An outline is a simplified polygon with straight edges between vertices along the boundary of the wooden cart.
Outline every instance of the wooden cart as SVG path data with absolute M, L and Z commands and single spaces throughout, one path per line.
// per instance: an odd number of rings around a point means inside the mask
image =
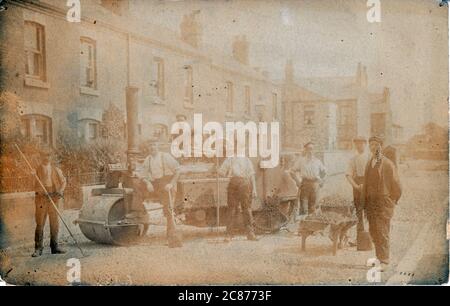
M 299 234 L 301 237 L 301 247 L 302 251 L 306 251 L 306 242 L 307 238 L 317 232 L 325 231 L 327 228 L 329 231 L 329 237 L 332 242 L 332 251 L 333 255 L 337 255 L 337 250 L 346 242 L 347 236 L 347 231 L 357 223 L 357 219 L 354 213 L 354 208 L 351 202 L 346 205 L 342 205 L 336 206 L 327 204 L 326 201 L 320 207 L 320 213 L 314 214 L 307 217 L 299 223 Z

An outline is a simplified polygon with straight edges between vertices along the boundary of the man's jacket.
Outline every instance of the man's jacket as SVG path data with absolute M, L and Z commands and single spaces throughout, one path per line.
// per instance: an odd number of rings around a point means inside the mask
M 378 190 L 378 200 L 376 204 L 372 203 L 367 203 L 367 196 L 368 176 L 369 168 L 371 165 L 372 160 L 370 159 L 366 165 L 363 188 L 362 197 L 366 209 L 374 209 L 381 213 L 384 209 L 391 213 L 393 212 L 393 208 L 400 198 L 402 193 L 401 186 L 398 174 L 397 168 L 392 161 L 385 157 L 382 157 L 381 162 L 379 169 L 379 174 L 380 178 L 377 190 Z M 375 207 L 368 207 L 371 205 L 375 205 Z

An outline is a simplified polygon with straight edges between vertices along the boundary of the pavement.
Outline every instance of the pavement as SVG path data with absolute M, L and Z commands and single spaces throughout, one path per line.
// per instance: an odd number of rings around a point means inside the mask
M 69 252 L 64 255 L 50 255 L 48 247 L 41 258 L 31 258 L 32 247 L 24 246 L 8 251 L 7 259 L 8 273 L 3 278 L 10 283 L 27 285 L 36 284 L 69 285 L 72 259 L 80 260 L 80 284 L 98 285 L 213 284 L 371 284 L 440 284 L 448 281 L 448 244 L 446 238 L 446 225 L 448 214 L 448 173 L 445 166 L 438 162 L 412 162 L 399 166 L 404 190 L 403 196 L 396 209 L 392 223 L 391 240 L 391 265 L 388 271 L 381 273 L 366 263 L 375 256 L 373 251 L 359 252 L 353 247 L 344 247 L 334 257 L 331 251 L 331 242 L 327 236 L 318 234 L 308 239 L 306 251 L 301 252 L 300 239 L 297 235 L 298 224 L 291 224 L 285 229 L 276 234 L 259 236 L 259 242 L 247 241 L 244 236 L 239 236 L 226 243 L 224 239 L 224 228 L 202 228 L 180 225 L 184 240 L 183 248 L 169 249 L 165 240 L 165 229 L 162 216 L 152 215 L 156 225 L 150 226 L 147 235 L 136 245 L 125 247 L 102 245 L 90 241 L 84 237 L 76 226 L 72 228 L 81 246 L 90 256 L 82 257 L 65 230 L 61 228 L 62 244 Z M 351 197 L 351 190 L 342 174 L 329 178 L 323 192 L 327 194 L 336 193 Z M 78 216 L 78 211 L 64 211 L 66 219 L 73 220 Z M 355 227 L 350 231 L 350 240 L 355 239 Z

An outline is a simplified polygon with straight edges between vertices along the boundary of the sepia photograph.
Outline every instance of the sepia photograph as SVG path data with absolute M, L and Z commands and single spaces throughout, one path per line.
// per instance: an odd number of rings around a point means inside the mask
M 0 286 L 227 286 L 218 296 L 196 287 L 174 289 L 173 301 L 270 301 L 274 296 L 271 286 L 328 285 L 332 286 L 415 285 L 446 285 L 449 281 L 449 69 L 449 14 L 447 1 L 431 0 L 0 0 Z M 250 285 L 244 292 L 232 287 Z

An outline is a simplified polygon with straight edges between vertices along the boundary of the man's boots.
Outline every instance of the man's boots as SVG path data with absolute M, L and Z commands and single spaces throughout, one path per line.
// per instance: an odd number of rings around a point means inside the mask
M 252 241 L 258 241 L 258 239 L 253 231 L 249 231 L 251 232 L 248 232 L 247 236 L 247 240 Z
M 54 254 L 65 254 L 66 252 L 66 251 L 62 249 L 57 245 L 59 244 L 55 244 L 51 246 L 51 253 Z
M 42 255 L 43 249 L 41 248 L 36 248 L 33 254 L 32 253 L 32 257 L 40 257 Z

